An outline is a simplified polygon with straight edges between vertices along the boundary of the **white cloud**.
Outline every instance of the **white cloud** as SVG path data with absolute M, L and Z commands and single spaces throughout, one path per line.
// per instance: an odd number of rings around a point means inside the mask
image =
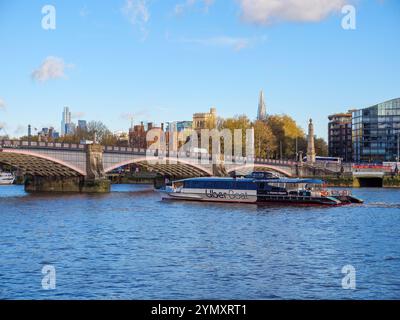
M 45 82 L 49 80 L 54 79 L 66 78 L 65 69 L 73 67 L 72 66 L 64 63 L 63 59 L 57 57 L 49 56 L 43 62 L 40 67 L 32 72 L 31 76 L 33 80 L 41 82 Z
M 268 24 L 280 21 L 317 22 L 336 12 L 340 12 L 341 9 L 349 0 L 238 0 L 240 4 L 242 13 L 242 18 L 247 22 L 259 24 Z
M 148 0 L 125 0 L 125 3 L 122 9 L 123 14 L 125 15 L 131 24 L 138 27 L 142 35 L 142 40 L 146 39 L 148 34 L 147 25 L 150 19 L 150 13 L 148 7 Z
M 196 5 L 201 5 L 204 11 L 207 12 L 208 12 L 209 7 L 213 5 L 214 4 L 214 0 L 186 0 L 185 2 L 179 3 L 175 5 L 174 9 L 174 13 L 177 15 L 183 14 L 186 10 L 188 10 Z
M 85 113 L 83 112 L 73 112 L 71 116 L 72 119 L 79 119 L 79 120 L 83 118 L 85 115 Z
M 80 9 L 79 12 L 79 16 L 83 18 L 88 16 L 89 14 L 89 12 L 86 5 Z
M 180 40 L 180 42 L 197 44 L 207 46 L 227 47 L 232 49 L 236 51 L 239 51 L 243 49 L 251 47 L 259 43 L 265 42 L 268 38 L 266 36 L 258 37 L 248 37 L 250 38 L 242 37 L 238 37 L 218 36 L 220 37 L 200 38 L 194 39 L 190 39 L 184 38 Z
M 6 105 L 5 101 L 1 98 L 0 99 L 0 110 L 5 110 L 6 106 Z

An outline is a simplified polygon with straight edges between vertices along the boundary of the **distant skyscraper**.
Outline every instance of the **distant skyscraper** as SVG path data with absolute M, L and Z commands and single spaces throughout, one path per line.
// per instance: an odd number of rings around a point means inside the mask
M 264 100 L 264 94 L 262 90 L 261 89 L 260 95 L 258 109 L 257 120 L 265 120 L 267 116 L 266 109 L 265 101 Z
M 75 133 L 75 131 L 76 127 L 74 123 L 70 122 L 70 123 L 65 124 L 65 135 L 71 135 Z
M 70 125 L 71 123 L 71 112 L 70 112 L 68 107 L 64 107 L 63 114 L 62 112 L 61 130 L 61 134 L 62 136 L 66 134 L 66 125 Z
M 86 132 L 87 130 L 87 121 L 85 120 L 78 120 L 78 128 L 82 131 Z

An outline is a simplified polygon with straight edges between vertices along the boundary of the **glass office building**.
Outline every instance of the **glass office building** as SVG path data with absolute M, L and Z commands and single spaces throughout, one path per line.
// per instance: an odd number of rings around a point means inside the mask
M 355 162 L 373 162 L 394 161 L 398 160 L 399 153 L 400 125 L 400 98 L 396 98 L 364 109 L 353 111 L 352 118 L 352 130 L 353 152 L 353 157 Z

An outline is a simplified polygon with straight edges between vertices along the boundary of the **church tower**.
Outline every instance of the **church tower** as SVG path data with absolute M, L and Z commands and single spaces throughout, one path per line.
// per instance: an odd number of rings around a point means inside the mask
M 262 89 L 260 93 L 258 108 L 257 119 L 258 120 L 265 120 L 267 116 L 266 109 L 266 107 L 264 99 L 264 94 Z

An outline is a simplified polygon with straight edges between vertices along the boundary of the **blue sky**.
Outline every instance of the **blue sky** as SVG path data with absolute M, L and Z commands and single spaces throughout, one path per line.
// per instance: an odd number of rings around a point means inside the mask
M 107 1 L 82 0 L 10 1 L 0 0 L 0 125 L 12 136 L 24 135 L 28 124 L 38 128 L 53 125 L 59 130 L 63 106 L 69 106 L 75 119 L 102 120 L 112 131 L 128 129 L 132 115 L 135 122 L 146 121 L 162 122 L 191 119 L 192 113 L 206 111 L 214 105 L 221 116 L 227 117 L 245 113 L 252 119 L 256 116 L 259 90 L 264 89 L 268 113 L 285 113 L 295 118 L 302 127 L 306 129 L 308 117 L 314 119 L 317 135 L 327 137 L 327 115 L 354 107 L 360 108 L 400 96 L 400 2 L 395 0 L 280 0 L 129 0 Z M 341 27 L 343 5 L 351 3 L 356 8 L 356 30 L 346 30 Z M 42 7 L 48 4 L 56 8 L 56 30 L 42 29 Z

